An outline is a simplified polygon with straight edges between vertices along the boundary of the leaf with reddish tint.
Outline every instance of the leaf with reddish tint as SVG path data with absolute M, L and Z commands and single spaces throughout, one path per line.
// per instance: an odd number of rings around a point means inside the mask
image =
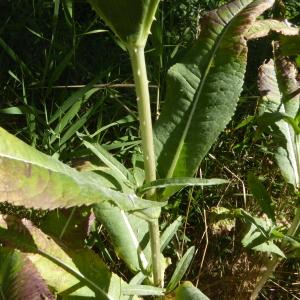
M 4 217 L 0 216 L 0 239 L 1 243 L 8 247 L 16 248 L 27 254 L 28 259 L 32 262 L 47 284 L 52 289 L 64 299 L 68 297 L 85 297 L 88 299 L 92 298 L 101 299 L 130 299 L 122 294 L 122 288 L 128 286 L 123 280 L 115 274 L 111 273 L 99 257 L 92 251 L 88 249 L 71 250 L 61 245 L 53 238 L 45 234 L 37 228 L 29 221 L 24 219 L 20 220 L 9 216 Z
M 1 128 L 0 130 L 0 202 L 8 202 L 14 205 L 21 205 L 27 208 L 45 209 L 66 208 L 76 206 L 88 205 L 110 201 L 124 211 L 130 211 L 142 215 L 147 218 L 155 218 L 159 216 L 161 203 L 141 199 L 134 194 L 134 191 L 125 193 L 117 191 L 117 187 L 109 180 L 109 176 L 102 176 L 92 172 L 86 172 L 83 174 L 75 170 L 51 157 L 46 155 L 31 147 Z
M 247 61 L 247 46 L 245 35 L 256 19 L 260 15 L 273 4 L 274 0 L 260 0 L 256 1 L 246 0 L 236 0 L 206 14 L 201 20 L 201 31 L 198 39 L 194 45 L 178 63 L 171 67 L 168 72 L 165 102 L 160 116 L 155 127 L 155 149 L 157 157 L 157 167 L 160 178 L 169 178 L 192 177 L 195 173 L 204 157 L 208 152 L 210 148 L 231 119 L 235 111 L 243 85 Z M 169 196 L 174 192 L 174 188 L 166 188 L 165 196 Z
M 296 36 L 300 34 L 300 29 L 297 27 L 293 27 L 283 21 L 280 21 L 271 19 L 268 19 L 264 20 L 259 20 L 254 23 L 250 28 L 246 35 L 247 40 L 261 38 L 266 36 L 273 32 L 279 33 L 283 35 L 290 36 Z
M 56 298 L 52 295 L 48 287 L 37 270 L 32 262 L 28 259 L 26 255 L 18 251 L 5 248 L 0 248 L 0 283 L 1 295 L 5 297 L 6 300 L 37 300 L 46 299 L 51 300 Z
M 261 102 L 259 107 L 260 119 L 262 124 L 267 117 L 280 113 L 284 116 L 294 119 L 299 109 L 300 99 L 299 93 L 293 94 L 300 88 L 296 78 L 297 74 L 297 70 L 293 63 L 280 55 L 275 55 L 276 59 L 265 63 L 260 67 L 258 84 L 260 92 L 262 96 Z M 273 136 L 273 143 L 269 145 L 271 151 L 275 153 L 275 158 L 283 176 L 287 182 L 298 188 L 300 187 L 299 176 L 300 174 L 298 162 L 298 155 L 296 149 L 295 134 L 292 126 L 281 118 L 279 120 L 271 124 Z

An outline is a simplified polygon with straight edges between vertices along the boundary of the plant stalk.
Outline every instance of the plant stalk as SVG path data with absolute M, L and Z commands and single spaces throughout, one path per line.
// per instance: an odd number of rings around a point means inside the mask
M 154 285 L 158 287 L 163 287 L 163 277 L 161 265 L 162 265 L 160 247 L 160 236 L 158 220 L 156 220 L 152 222 L 149 222 L 149 230 L 151 247 L 152 259 L 152 267 L 153 275 Z
M 140 125 L 142 144 L 143 153 L 144 157 L 145 179 L 147 183 L 156 180 L 156 166 L 154 150 L 153 135 L 149 91 L 144 52 L 144 47 L 128 46 L 133 71 L 136 90 L 138 108 L 138 112 Z M 153 197 L 153 191 L 149 194 Z
M 147 184 L 155 180 L 156 180 L 156 165 L 154 149 L 153 134 L 151 114 L 150 99 L 146 67 L 144 51 L 144 46 L 128 45 L 127 47 L 130 55 L 136 90 L 140 127 L 144 160 L 145 178 Z M 152 265 L 154 285 L 159 287 L 163 286 L 160 249 L 160 237 L 158 220 L 149 223 L 149 230 L 151 247 Z M 155 190 L 152 189 L 147 192 L 147 198 L 150 199 L 155 200 Z

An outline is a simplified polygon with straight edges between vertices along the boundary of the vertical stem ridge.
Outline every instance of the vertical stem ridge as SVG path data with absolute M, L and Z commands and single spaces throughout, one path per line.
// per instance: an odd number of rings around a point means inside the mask
M 130 54 L 136 89 L 138 109 L 142 142 L 142 145 L 144 157 L 144 163 L 146 182 L 148 183 L 152 181 L 156 180 L 156 166 L 154 150 L 153 135 L 151 114 L 150 101 L 146 68 L 144 53 L 144 47 L 127 46 Z M 149 194 L 153 196 L 153 191 Z
M 144 159 L 145 179 L 147 183 L 156 180 L 156 163 L 154 149 L 153 134 L 151 114 L 150 100 L 146 67 L 144 52 L 144 47 L 140 47 L 133 45 L 128 45 L 128 50 L 130 55 L 136 90 L 140 128 L 141 132 L 142 146 Z M 154 285 L 159 287 L 163 287 L 160 247 L 160 237 L 158 220 L 149 223 L 149 230 L 151 247 L 152 265 Z M 153 199 L 155 195 L 155 190 L 150 190 L 147 194 L 147 199 Z
M 163 278 L 161 264 L 162 264 L 161 260 L 160 249 L 160 236 L 158 220 L 156 220 L 152 222 L 149 222 L 149 229 L 151 245 L 152 261 L 152 265 L 153 275 L 154 285 L 158 287 L 163 287 Z

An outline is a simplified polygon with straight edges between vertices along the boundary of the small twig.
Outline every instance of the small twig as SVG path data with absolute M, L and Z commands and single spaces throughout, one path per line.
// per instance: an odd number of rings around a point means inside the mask
M 183 233 L 183 237 L 185 237 L 186 232 L 187 222 L 190 210 L 192 196 L 194 189 L 194 187 L 191 188 L 193 189 L 191 189 L 189 198 L 187 210 L 185 218 Z M 184 238 L 180 248 L 181 248 L 180 250 L 181 254 L 180 252 L 181 256 L 183 253 L 185 241 L 185 238 Z
M 244 205 L 246 208 L 247 199 L 247 195 L 245 185 L 243 180 L 238 176 L 234 173 L 227 167 L 218 161 L 216 157 L 210 154 L 208 155 L 220 165 L 228 172 L 239 181 L 242 185 L 243 195 Z
M 198 274 L 197 276 L 196 287 L 198 287 L 199 283 L 200 274 L 204 263 L 204 259 L 205 259 L 208 246 L 208 234 L 207 227 L 208 229 L 206 215 L 206 210 L 204 210 L 204 221 L 205 229 L 201 237 L 199 245 L 200 243 L 200 246 L 205 235 L 205 244 L 201 261 Z
M 198 283 L 201 271 L 203 266 L 207 251 L 209 241 L 208 234 L 208 230 L 206 214 L 206 210 L 204 208 L 204 217 L 205 233 L 205 246 L 204 248 L 202 257 L 199 269 L 197 282 L 197 285 L 198 287 Z
M 106 83 L 104 84 L 95 84 L 90 87 L 95 88 L 102 89 L 113 88 L 135 88 L 135 85 L 130 83 L 126 84 L 118 84 Z M 55 86 L 52 86 L 51 89 L 79 89 L 84 87 L 87 85 L 59 85 Z M 27 89 L 47 89 L 50 87 L 44 86 L 40 87 L 31 87 Z M 158 86 L 156 85 L 149 85 L 149 88 L 153 88 L 158 89 Z

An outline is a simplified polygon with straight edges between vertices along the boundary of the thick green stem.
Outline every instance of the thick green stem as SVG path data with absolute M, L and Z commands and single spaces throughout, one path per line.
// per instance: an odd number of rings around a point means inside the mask
M 132 65 L 136 89 L 141 136 L 144 159 L 145 179 L 147 183 L 156 180 L 156 164 L 154 151 L 153 134 L 151 114 L 150 99 L 144 52 L 144 47 L 140 47 L 133 45 L 128 47 Z M 153 222 L 149 222 L 149 228 L 151 248 L 152 258 L 152 264 L 154 284 L 157 286 L 163 286 L 162 277 L 160 251 L 160 238 L 158 221 L 157 220 Z M 155 195 L 155 191 L 150 189 L 146 196 L 150 199 L 153 199 Z
M 153 135 L 151 114 L 150 101 L 146 68 L 144 53 L 144 48 L 140 47 L 128 46 L 128 48 L 131 60 L 135 83 L 136 89 L 137 100 L 141 134 L 144 158 L 145 178 L 147 183 L 156 180 L 156 165 L 154 152 Z
M 159 225 L 157 220 L 150 223 L 149 224 L 149 229 L 151 245 L 152 261 L 154 285 L 158 287 L 163 287 L 163 277 L 161 265 L 162 264 L 160 250 L 160 238 Z

